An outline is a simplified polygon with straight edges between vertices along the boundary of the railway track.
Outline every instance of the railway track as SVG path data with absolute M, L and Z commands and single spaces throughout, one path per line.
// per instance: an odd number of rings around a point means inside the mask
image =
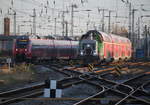
M 99 92 L 92 95 L 91 93 L 90 95 L 85 97 L 81 97 L 79 102 L 77 101 L 73 102 L 74 105 L 96 105 L 100 104 L 117 105 L 128 105 L 128 100 L 131 100 L 131 103 L 135 101 L 139 102 L 137 103 L 142 103 L 142 101 L 146 105 L 150 103 L 149 99 L 150 99 L 147 89 L 149 86 L 149 81 L 148 81 L 150 78 L 146 73 L 141 74 L 129 79 L 118 83 L 118 82 L 110 80 L 103 77 L 110 74 L 111 70 L 105 70 L 105 68 L 100 72 L 96 74 L 94 73 L 82 73 L 77 71 L 73 71 L 65 67 L 66 68 L 62 68 L 62 66 L 58 66 L 54 65 L 55 66 L 50 65 L 52 66 L 46 66 L 56 71 L 63 74 L 68 76 L 68 77 L 59 81 L 62 85 L 62 89 L 66 89 L 73 86 L 78 86 L 82 87 L 82 84 L 88 84 L 90 86 L 94 86 L 99 89 Z M 45 84 L 43 81 L 43 83 L 33 86 L 29 87 L 25 87 L 23 88 L 10 91 L 4 93 L 0 93 L 0 99 L 1 97 L 0 105 L 4 105 L 22 100 L 24 98 L 28 98 L 41 95 L 43 94 L 43 89 Z M 138 82 L 136 81 L 146 81 L 146 83 Z M 76 97 L 70 97 L 73 98 L 78 98 Z M 76 69 L 76 67 L 73 68 Z M 135 84 L 135 85 L 133 84 L 134 82 Z M 82 95 L 82 90 L 81 93 Z M 84 98 L 83 100 L 81 99 Z
M 30 98 L 42 95 L 43 94 L 43 90 L 45 86 L 45 82 L 43 82 L 33 85 L 31 85 L 26 87 L 20 88 L 13 90 L 12 90 L 5 92 L 0 93 L 0 105 L 4 105 L 17 102 L 22 100 L 24 98 Z M 65 73 L 65 75 L 69 75 L 67 74 Z
M 18 89 L 9 91 L 4 93 L 1 93 L 0 96 L 1 98 L 0 105 L 4 105 L 20 101 L 24 99 L 25 98 L 31 98 L 39 96 L 43 94 L 43 88 L 45 84 L 43 83 L 42 82 L 39 86 L 37 85 L 29 87 L 23 88 Z M 73 86 L 74 87 L 70 89 L 77 88 L 78 88 L 82 86 L 83 84 L 83 86 L 86 85 L 85 87 L 90 86 L 95 87 L 96 90 L 96 87 L 98 91 L 104 91 L 104 87 L 101 86 L 97 84 L 92 83 L 92 82 L 80 79 L 76 77 L 71 77 L 73 78 L 69 77 L 71 78 L 66 78 L 62 80 L 58 81 L 58 82 L 62 84 L 62 89 L 64 89 L 64 90 L 68 88 Z M 76 93 L 78 92 L 71 91 L 74 92 L 70 94 L 75 94 L 71 97 L 70 95 L 69 99 L 70 97 L 72 98 L 76 98 L 80 95 L 81 97 L 82 95 L 85 96 L 81 98 L 85 98 L 89 96 L 87 95 L 91 95 L 93 94 L 88 92 L 90 91 L 89 89 L 87 92 L 83 92 L 83 90 L 79 90 L 77 89 L 79 93 L 82 93 L 80 94 Z
M 146 84 L 142 83 L 143 81 L 144 80 L 145 81 L 149 79 L 150 77 L 148 79 L 148 75 L 145 74 L 147 73 L 143 73 L 143 74 L 136 76 L 133 78 L 131 78 L 119 84 L 117 84 L 113 86 L 111 87 L 113 88 L 109 88 L 102 92 L 96 94 L 81 101 L 73 105 L 96 105 L 94 104 L 99 105 L 103 104 L 110 105 L 132 105 L 127 103 L 133 103 L 131 102 L 135 103 L 135 101 L 139 103 L 141 105 L 149 105 L 150 103 L 150 95 L 145 93 L 142 89 L 141 91 L 140 89 L 143 85 L 146 86 L 144 85 Z M 134 82 L 138 79 L 138 82 L 137 81 L 134 85 Z M 93 99 L 97 99 L 98 100 L 93 100 Z M 139 82 L 141 80 L 142 82 Z
M 143 74 L 142 74 L 133 79 L 129 79 L 128 81 L 124 82 L 124 84 L 130 86 L 135 89 L 136 89 L 141 86 L 143 85 L 143 81 L 144 83 L 149 81 L 150 79 L 150 75 L 145 73 Z
M 95 77 L 96 78 L 92 78 L 89 80 L 101 86 L 105 86 L 103 87 L 107 88 L 111 89 L 112 86 L 114 88 L 112 89 L 123 94 L 129 95 L 133 90 L 134 92 L 134 88 L 132 86 L 125 84 L 120 84 L 118 85 L 117 83 L 110 81 L 106 79 L 99 78 Z M 141 76 L 138 77 L 138 76 L 134 78 L 137 79 L 137 77 L 140 78 L 141 80 Z M 109 74 L 109 72 L 104 73 L 107 74 Z M 135 100 L 137 97 L 135 98 L 134 96 Z M 129 83 L 129 80 L 128 81 Z
M 143 87 L 141 87 L 144 92 L 149 93 L 150 93 L 150 81 L 147 81 L 146 83 L 141 86 Z
M 43 83 L 28 87 L 21 88 L 19 89 L 13 90 L 3 93 L 0 94 L 1 100 L 0 105 L 3 105 L 19 101 L 24 98 L 28 98 L 30 97 L 42 95 L 43 93 L 42 89 L 43 89 L 45 84 L 43 81 Z M 89 76 L 91 74 L 84 74 L 77 71 L 73 71 L 66 68 L 62 69 L 59 69 L 63 67 L 59 65 L 59 66 L 54 65 L 49 68 L 51 68 L 56 71 L 58 71 L 58 72 L 68 76 L 68 78 L 66 78 L 63 80 L 58 81 L 61 82 L 63 88 L 67 88 L 73 85 L 81 84 L 86 83 L 94 85 L 100 88 L 102 89 L 100 90 L 104 90 L 104 86 L 101 85 L 96 83 L 97 82 L 93 83 L 95 82 L 89 80 L 90 78 L 94 78 Z M 103 84 L 107 81 L 103 81 L 103 82 L 100 83 Z
M 35 96 L 38 96 L 43 94 L 43 89 L 45 85 L 44 81 L 43 83 L 42 83 L 28 87 L 21 88 L 9 91 L 2 93 L 0 93 L 0 105 L 4 105 L 20 101 L 21 100 L 24 98 L 31 98 Z M 62 80 L 58 81 L 59 82 L 63 85 L 62 86 L 64 89 L 70 87 L 70 86 L 84 83 L 87 83 L 91 85 L 91 84 L 97 86 L 95 87 L 99 87 L 101 91 L 105 89 L 102 86 L 92 83 L 89 81 L 85 81 L 85 79 L 81 79 L 81 76 L 79 79 L 79 75 L 83 74 L 76 71 L 73 71 L 65 69 L 61 69 L 61 70 L 55 67 L 50 67 L 52 68 L 63 74 L 67 75 L 69 77 Z M 78 74 L 78 78 L 77 76 Z
M 129 69 L 128 71 L 130 70 L 132 72 L 128 72 L 126 70 L 114 71 L 116 70 L 108 72 L 107 72 L 99 76 L 102 78 L 113 81 L 119 83 L 121 83 L 131 78 L 132 77 L 134 77 L 136 75 L 142 74 L 146 72 L 147 71 L 135 70 L 137 69 L 132 70 Z M 124 68 L 126 68 L 125 66 Z
M 16 90 L 11 90 L 6 92 L 0 93 L 0 97 L 1 101 L 0 100 L 0 105 L 4 105 L 19 101 L 20 99 L 24 98 L 28 98 L 40 95 L 44 94 L 43 93 L 42 89 L 44 88 L 45 84 L 43 83 L 39 83 L 41 84 L 38 84 L 22 88 L 14 89 Z

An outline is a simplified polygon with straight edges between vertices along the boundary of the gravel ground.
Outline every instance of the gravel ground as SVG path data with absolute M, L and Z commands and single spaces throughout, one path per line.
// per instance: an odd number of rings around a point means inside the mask
M 82 84 L 75 85 L 67 88 L 63 90 L 62 95 L 63 93 L 62 97 L 65 98 L 86 98 L 95 94 L 103 90 L 100 88 L 95 87 L 97 86 L 90 85 L 87 83 L 80 83 Z M 61 100 L 55 101 L 57 100 L 53 101 L 55 100 L 48 101 L 47 99 L 47 101 L 37 100 L 32 100 L 30 101 L 25 101 L 17 103 L 11 104 L 12 105 L 71 105 L 79 101 L 80 100 L 76 101 L 72 101 L 70 100 L 62 101 L 63 100 L 59 101 Z
M 58 72 L 55 72 L 54 70 L 44 67 L 40 65 L 39 65 L 35 67 L 36 71 L 37 71 L 35 75 L 36 79 L 34 79 L 38 81 L 36 82 L 45 80 L 49 78 L 50 79 L 59 80 L 65 77 L 66 77 L 66 76 Z
M 64 89 L 63 93 L 63 97 L 76 98 L 85 98 L 94 94 L 100 91 L 101 91 L 101 89 L 96 87 L 97 86 L 92 86 L 87 83 L 80 83 L 82 84 L 74 85 L 72 87 Z
M 27 101 L 21 102 L 14 104 L 10 104 L 13 105 L 73 105 L 70 103 L 75 103 L 75 101 L 44 101 L 38 100 L 35 100 L 31 101 Z
M 63 90 L 63 97 L 66 98 L 85 98 L 94 94 L 100 91 L 101 91 L 101 90 L 97 88 L 97 87 L 82 83 L 82 84 L 75 85 L 71 87 L 67 88 Z M 39 65 L 34 68 L 38 71 L 37 72 L 35 75 L 36 80 L 33 82 L 39 82 L 44 80 L 48 78 L 52 79 L 56 79 L 56 80 L 60 79 L 64 77 L 64 75 L 60 74 L 56 72 L 56 73 L 52 70 L 51 70 Z M 17 103 L 11 104 L 12 105 L 71 105 L 76 102 L 78 101 L 50 101 L 46 100 L 48 101 L 36 100 L 28 100 L 26 101 L 25 101 Z M 130 67 L 130 69 L 134 69 L 136 68 L 140 69 L 139 71 L 127 74 L 125 74 L 119 77 L 114 78 L 113 76 L 109 78 L 112 80 L 111 78 L 113 77 L 114 80 L 115 81 L 121 82 L 129 78 L 130 76 L 130 78 L 137 74 L 139 74 L 144 71 L 149 71 L 149 68 L 150 66 L 134 66 Z M 26 84 L 24 83 L 22 85 L 23 86 Z M 28 83 L 27 83 L 28 85 L 30 84 Z M 20 86 L 20 85 L 18 86 L 19 88 Z
M 26 86 L 28 86 L 42 82 L 48 78 L 52 79 L 57 80 L 61 79 L 65 77 L 66 76 L 62 74 L 54 71 L 55 70 L 52 70 L 41 65 L 37 65 L 32 68 L 36 71 L 35 72 L 33 75 L 33 79 L 31 81 L 30 79 L 25 81 L 18 82 L 18 81 L 14 84 L 0 85 L 0 92 L 8 91 L 9 90 L 19 88 Z

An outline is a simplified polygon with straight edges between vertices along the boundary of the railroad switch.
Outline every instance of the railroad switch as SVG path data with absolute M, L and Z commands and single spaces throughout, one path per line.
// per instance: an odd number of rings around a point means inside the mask
M 88 70 L 91 72 L 95 71 L 94 70 L 94 65 L 92 64 L 88 64 Z

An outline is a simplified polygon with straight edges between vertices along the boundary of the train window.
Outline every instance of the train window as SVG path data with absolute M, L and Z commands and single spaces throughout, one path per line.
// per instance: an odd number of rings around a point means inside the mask
M 27 48 L 28 42 L 29 44 L 28 40 L 17 40 L 17 42 L 16 43 L 18 44 L 16 44 L 17 48 Z
M 91 44 L 92 49 L 94 50 L 95 48 L 95 44 Z
M 90 46 L 94 51 L 95 49 L 95 43 L 85 43 L 82 45 L 82 49 L 84 49 L 88 46 L 86 45 L 90 45 Z
M 82 49 L 85 49 L 85 45 L 87 44 L 82 44 Z

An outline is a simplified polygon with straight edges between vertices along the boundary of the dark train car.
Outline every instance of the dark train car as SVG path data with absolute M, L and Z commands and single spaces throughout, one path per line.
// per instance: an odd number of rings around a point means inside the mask
M 75 59 L 77 57 L 78 53 L 78 41 L 64 40 L 45 39 L 39 39 L 31 38 L 27 36 L 20 36 L 22 37 L 18 37 L 15 41 L 14 47 L 13 54 L 16 60 L 17 59 L 28 60 L 32 60 L 34 61 L 40 59 L 44 60 L 47 59 Z
M 13 40 L 17 37 L 15 36 L 7 36 L 1 35 L 0 38 L 0 56 L 1 58 L 8 57 L 13 57 L 13 51 L 12 53 L 13 49 Z
M 110 61 L 123 59 L 127 59 L 131 58 L 132 49 L 131 47 L 131 43 L 129 39 L 124 37 L 119 36 L 111 34 L 107 34 L 102 32 L 99 32 L 95 30 L 90 30 L 92 31 L 89 31 L 81 37 L 81 39 L 79 43 L 80 60 L 81 58 L 84 61 L 100 61 L 98 62 L 106 61 Z

